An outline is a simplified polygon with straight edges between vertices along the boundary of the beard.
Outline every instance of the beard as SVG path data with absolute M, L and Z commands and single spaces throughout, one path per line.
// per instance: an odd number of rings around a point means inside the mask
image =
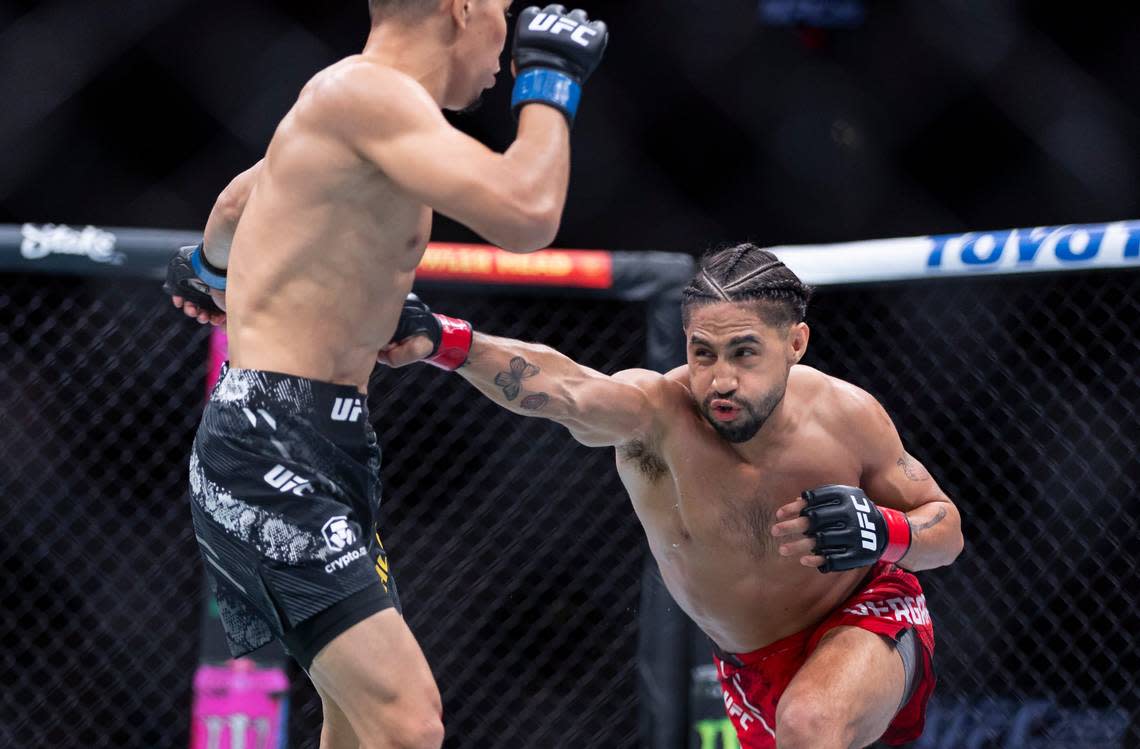
M 722 438 L 731 443 L 740 443 L 747 442 L 755 436 L 785 395 L 785 387 L 781 386 L 773 389 L 756 401 L 746 401 L 735 397 L 725 398 L 710 394 L 704 400 L 701 411 L 706 420 Z M 736 418 L 730 423 L 721 422 L 713 417 L 711 402 L 718 399 L 730 401 L 740 409 Z

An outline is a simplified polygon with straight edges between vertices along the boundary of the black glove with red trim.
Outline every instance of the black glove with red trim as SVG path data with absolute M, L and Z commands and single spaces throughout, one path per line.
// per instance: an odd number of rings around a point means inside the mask
M 860 488 L 842 485 L 827 485 L 801 493 L 807 505 L 800 513 L 809 523 L 805 535 L 815 538 L 816 544 L 813 553 L 823 557 L 825 561 L 819 568 L 820 572 L 843 571 L 871 565 L 880 560 L 893 563 L 902 559 L 909 549 L 911 541 L 911 528 L 905 513 L 889 508 L 876 506 Z
M 432 354 L 422 360 L 444 370 L 452 371 L 460 367 L 466 360 L 472 344 L 473 335 L 472 326 L 466 321 L 432 313 L 429 307 L 414 294 L 408 294 L 395 332 L 390 343 L 400 343 L 416 335 L 424 335 L 433 342 Z

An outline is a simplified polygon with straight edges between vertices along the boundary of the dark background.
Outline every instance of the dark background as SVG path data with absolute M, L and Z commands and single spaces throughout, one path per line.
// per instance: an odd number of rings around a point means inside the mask
M 586 3 L 613 31 L 607 58 L 587 87 L 574 137 L 574 174 L 559 246 L 698 251 L 712 243 L 748 238 L 768 245 L 1132 218 L 1137 212 L 1140 153 L 1140 14 L 1131 3 L 1045 3 L 980 0 L 867 1 L 862 24 L 832 31 L 762 25 L 755 0 L 633 0 Z M 233 0 L 4 0 L 0 5 L 0 221 L 199 228 L 227 179 L 256 161 L 304 82 L 319 69 L 361 48 L 368 29 L 366 3 Z M 464 129 L 497 149 L 507 146 L 515 130 L 508 111 L 509 83 L 505 74 L 480 111 L 454 119 Z M 466 230 L 439 219 L 435 239 L 472 239 Z

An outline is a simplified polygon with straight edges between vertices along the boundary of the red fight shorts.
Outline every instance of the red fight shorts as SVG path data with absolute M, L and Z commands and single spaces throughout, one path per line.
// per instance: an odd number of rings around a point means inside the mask
M 776 708 L 782 694 L 826 633 L 840 626 L 854 626 L 896 640 L 908 629 L 913 629 L 918 637 L 921 662 L 917 663 L 909 700 L 901 707 L 881 739 L 889 744 L 901 744 L 917 739 L 923 731 L 927 703 L 933 692 L 936 680 L 933 668 L 934 632 L 922 590 L 916 576 L 891 564 L 879 562 L 873 567 L 860 588 L 823 622 L 752 652 L 743 654 L 715 653 L 714 658 L 723 691 L 726 710 L 735 727 L 743 749 L 775 749 Z

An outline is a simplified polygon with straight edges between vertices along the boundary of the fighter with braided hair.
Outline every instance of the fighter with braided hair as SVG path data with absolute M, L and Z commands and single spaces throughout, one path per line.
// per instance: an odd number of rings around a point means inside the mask
M 805 316 L 811 291 L 770 252 L 746 243 L 707 254 L 681 301 L 688 363 L 666 374 L 636 369 L 605 376 L 545 346 L 474 333 L 467 351 L 447 353 L 453 369 L 486 395 L 515 413 L 546 418 L 564 425 L 583 445 L 616 447 L 617 466 L 665 582 L 676 601 L 710 637 L 727 710 L 744 749 L 830 749 L 912 741 L 922 733 L 925 708 L 934 688 L 932 624 L 918 580 L 911 572 L 950 564 L 964 547 L 958 510 L 922 465 L 905 450 L 890 418 L 876 399 L 858 387 L 800 364 L 810 338 Z M 443 329 L 464 323 L 432 314 L 424 303 L 410 296 L 393 342 L 379 353 L 380 362 L 397 367 L 428 357 L 438 363 Z

